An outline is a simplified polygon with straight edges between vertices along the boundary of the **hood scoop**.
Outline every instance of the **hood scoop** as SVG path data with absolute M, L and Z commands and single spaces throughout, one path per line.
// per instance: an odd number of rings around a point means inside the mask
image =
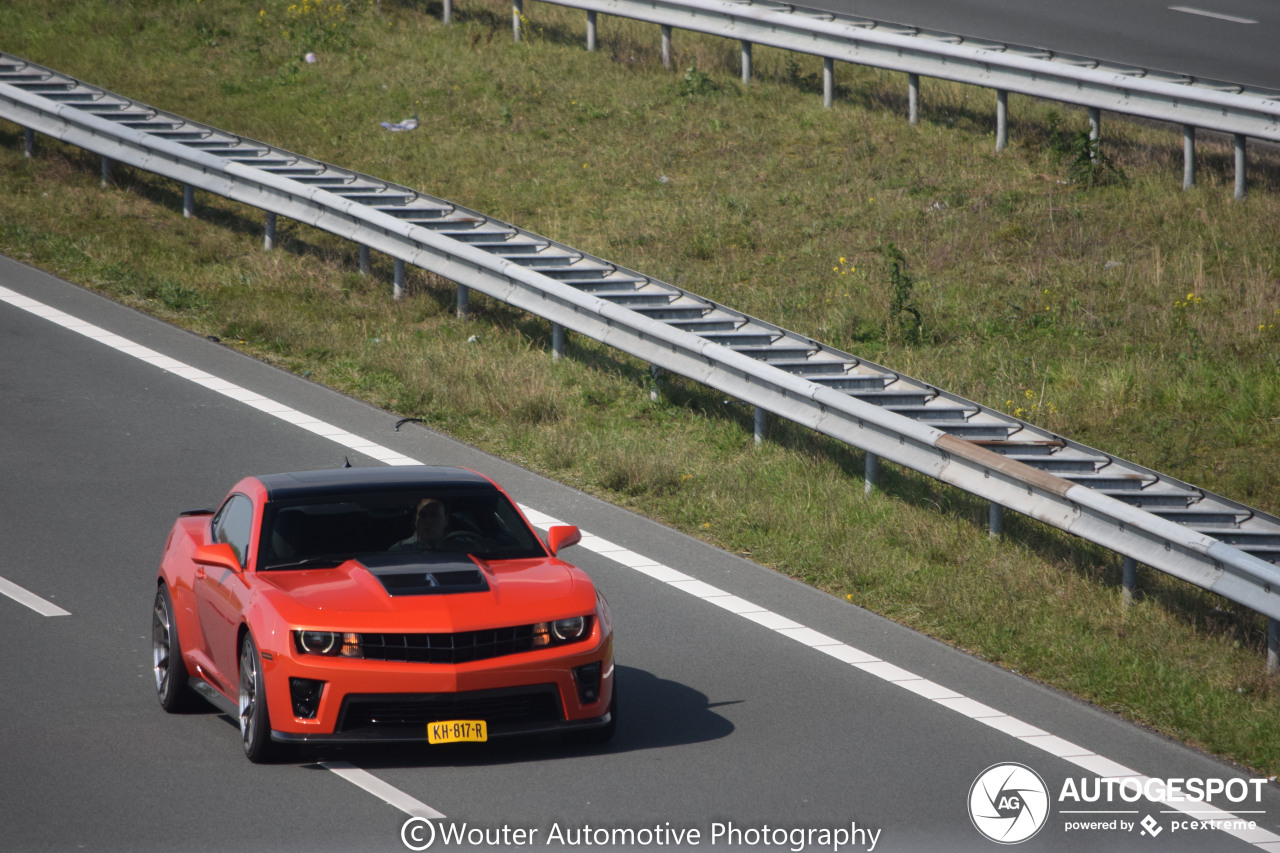
M 381 584 L 390 596 L 437 595 L 488 591 L 490 587 L 485 574 L 469 559 L 459 560 L 455 554 L 437 561 L 419 554 L 409 555 L 383 555 L 359 560 Z

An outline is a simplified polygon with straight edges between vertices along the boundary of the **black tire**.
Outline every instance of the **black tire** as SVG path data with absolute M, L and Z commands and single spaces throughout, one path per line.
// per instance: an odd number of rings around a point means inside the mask
M 574 731 L 566 733 L 566 738 L 570 744 L 584 746 L 601 746 L 611 741 L 616 732 L 618 716 L 618 688 L 616 675 L 609 707 L 610 722 L 601 727 Z
M 161 706 L 166 712 L 177 713 L 190 708 L 195 698 L 194 694 L 188 689 L 189 676 L 184 663 L 176 625 L 171 597 L 166 585 L 162 582 L 158 588 L 153 605 L 152 621 L 153 669 L 158 698 Z
M 239 657 L 239 689 L 238 714 L 244 752 L 252 763 L 267 763 L 277 758 L 279 754 L 278 745 L 272 741 L 270 735 L 271 729 L 261 668 L 259 653 L 251 635 L 246 633 L 241 643 Z

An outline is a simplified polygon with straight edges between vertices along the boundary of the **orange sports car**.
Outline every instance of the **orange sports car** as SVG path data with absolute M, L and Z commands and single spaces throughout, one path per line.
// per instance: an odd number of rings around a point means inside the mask
M 178 711 L 198 694 L 239 721 L 245 754 L 254 762 L 268 761 L 284 745 L 373 741 L 477 742 L 508 735 L 558 731 L 586 741 L 603 742 L 613 735 L 617 717 L 610 610 L 586 573 L 556 557 L 558 551 L 581 540 L 576 526 L 553 526 L 543 542 L 505 492 L 488 478 L 468 469 L 412 466 L 338 469 L 248 477 L 237 483 L 218 510 L 185 511 L 172 527 L 160 565 L 152 617 L 153 661 L 158 700 L 166 711 Z

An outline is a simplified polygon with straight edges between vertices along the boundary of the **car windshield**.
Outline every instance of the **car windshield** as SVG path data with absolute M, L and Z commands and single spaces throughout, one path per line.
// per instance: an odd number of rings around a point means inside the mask
M 433 560 L 450 555 L 471 555 L 485 560 L 543 557 L 546 551 L 507 498 L 495 489 L 323 496 L 269 502 L 265 508 L 257 564 L 266 569 L 335 567 L 348 559 L 387 554 L 402 554 L 411 560 L 415 553 Z

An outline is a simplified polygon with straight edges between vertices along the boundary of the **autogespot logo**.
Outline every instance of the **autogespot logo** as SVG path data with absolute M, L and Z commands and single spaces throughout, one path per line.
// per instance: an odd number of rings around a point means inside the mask
M 988 839 L 1001 844 L 1016 844 L 1030 839 L 1043 827 L 1048 817 L 1050 800 L 1046 784 L 1035 771 L 1021 764 L 1005 763 L 994 765 L 981 773 L 971 786 L 968 803 L 970 817 L 976 829 Z

